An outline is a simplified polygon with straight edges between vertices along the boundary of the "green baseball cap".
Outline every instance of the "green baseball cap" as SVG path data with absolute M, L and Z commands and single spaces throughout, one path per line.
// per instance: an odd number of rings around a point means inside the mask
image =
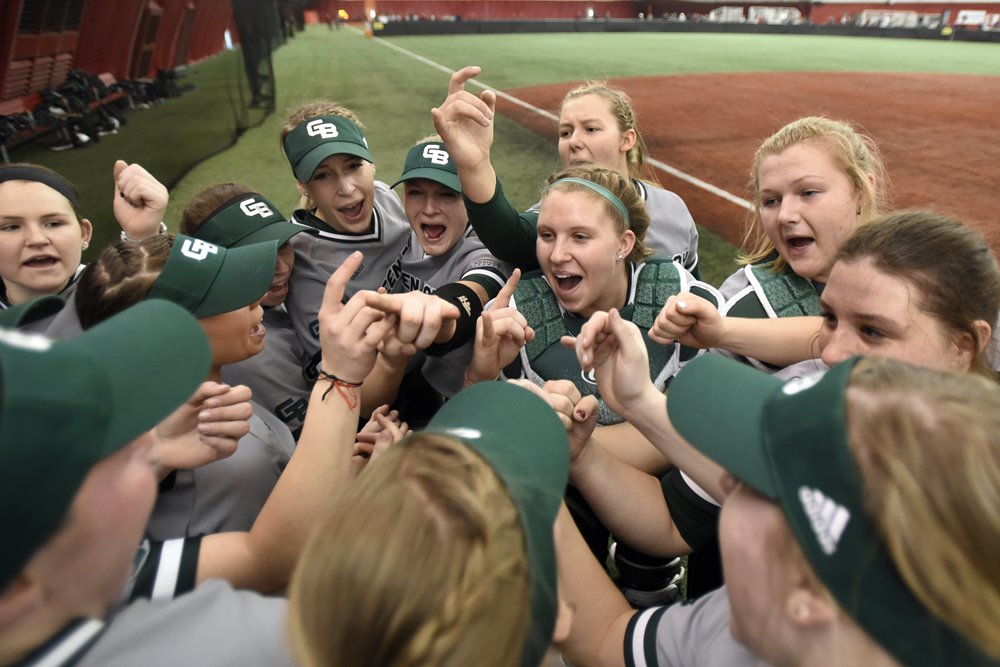
M 398 180 L 392 184 L 393 188 L 406 181 L 417 179 L 427 179 L 438 183 L 460 193 L 462 192 L 461 184 L 454 163 L 441 141 L 420 143 L 409 150 L 405 160 L 402 174 Z
M 44 295 L 0 311 L 0 328 L 14 328 L 27 325 L 60 312 L 65 304 L 64 300 L 56 295 Z
M 283 149 L 297 180 L 303 183 L 309 182 L 319 165 L 330 156 L 345 154 L 356 156 L 374 163 L 364 134 L 360 127 L 348 119 L 338 115 L 325 115 L 304 120 L 283 139 Z
M 531 577 L 531 624 L 522 654 L 522 666 L 538 667 L 551 643 L 557 611 L 557 581 L 553 527 L 568 482 L 569 446 L 565 429 L 551 407 L 528 390 L 509 383 L 488 382 L 474 385 L 458 393 L 443 406 L 430 421 L 425 430 L 458 438 L 483 457 L 500 477 L 517 508 L 524 532 Z
M 281 246 L 296 234 L 305 231 L 305 227 L 290 223 L 274 204 L 259 194 L 251 192 L 236 196 L 223 203 L 211 213 L 192 236 L 226 248 L 238 247 L 275 240 Z
M 58 528 L 86 475 L 97 462 L 118 450 L 149 429 L 189 398 L 207 374 L 212 356 L 205 334 L 195 319 L 181 307 L 158 299 L 135 305 L 67 342 L 56 342 L 40 335 L 0 330 L 0 470 L 4 471 L 0 489 L 0 532 L 4 537 L 4 548 L 0 550 L 0 590 L 4 589 Z
M 925 607 L 903 580 L 866 508 L 861 475 L 848 444 L 845 396 L 857 358 L 849 359 L 824 373 L 785 382 L 721 355 L 705 355 L 688 363 L 671 384 L 668 411 L 672 424 L 683 437 L 741 481 L 779 504 L 810 565 L 843 609 L 871 637 L 904 665 L 995 664 L 979 649 Z
M 208 242 L 183 235 L 177 235 L 170 254 L 161 273 L 153 285 L 147 298 L 161 298 L 181 305 L 199 319 L 232 311 L 248 305 L 261 298 L 267 291 L 273 279 L 278 246 L 277 240 L 228 249 Z

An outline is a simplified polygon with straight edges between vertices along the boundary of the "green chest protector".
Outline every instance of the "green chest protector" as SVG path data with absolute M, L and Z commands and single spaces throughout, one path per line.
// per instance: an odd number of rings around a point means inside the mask
M 593 373 L 585 373 L 580 366 L 573 350 L 563 347 L 560 342 L 561 337 L 578 335 L 586 319 L 562 311 L 554 294 L 540 271 L 528 273 L 522 278 L 514 294 L 514 304 L 535 332 L 535 338 L 522 349 L 520 361 L 523 372 L 527 378 L 539 383 L 549 380 L 571 380 L 583 396 L 594 395 L 599 399 L 600 409 L 598 423 L 604 425 L 619 423 L 624 419 L 609 408 L 601 398 Z M 682 279 L 675 265 L 669 261 L 649 260 L 640 270 L 626 306 L 619 310 L 622 317 L 636 324 L 640 328 L 649 358 L 649 374 L 655 385 L 662 391 L 680 367 L 680 345 L 663 346 L 648 340 L 646 332 L 652 325 L 668 297 L 681 291 Z
M 787 269 L 777 273 L 772 272 L 770 263 L 755 265 L 750 265 L 744 269 L 759 303 L 754 304 L 752 299 L 742 299 L 749 304 L 739 304 L 738 310 L 734 309 L 727 314 L 731 316 L 752 317 L 782 317 L 817 316 L 821 314 L 818 291 L 811 282 Z

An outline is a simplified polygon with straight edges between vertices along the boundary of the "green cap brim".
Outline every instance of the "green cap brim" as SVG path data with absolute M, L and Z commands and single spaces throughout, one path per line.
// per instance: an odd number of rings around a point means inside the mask
M 397 181 L 392 184 L 393 189 L 400 184 L 410 180 L 423 179 L 433 181 L 462 194 L 461 182 L 457 174 L 444 170 L 425 167 L 422 167 L 405 172 Z
M 697 449 L 718 463 L 730 473 L 773 500 L 778 497 L 769 469 L 762 434 L 764 407 L 769 397 L 783 385 L 782 381 L 751 367 L 719 355 L 707 354 L 690 361 L 672 381 L 667 402 L 669 417 L 676 430 Z
M 430 421 L 426 430 L 445 434 L 460 439 L 487 461 L 500 477 L 517 507 L 523 527 L 530 568 L 532 622 L 525 642 L 522 665 L 536 667 L 541 663 L 551 643 L 557 608 L 557 584 L 553 527 L 568 482 L 569 446 L 565 429 L 551 408 L 531 392 L 512 384 L 488 381 L 463 390 L 445 404 Z
M 332 156 L 345 154 L 361 158 L 373 164 L 375 162 L 371 154 L 364 146 L 351 142 L 326 142 L 318 145 L 305 154 L 294 167 L 295 176 L 300 182 L 305 183 L 311 181 L 316 170 L 324 160 Z
M 4 587 L 57 528 L 84 478 L 96 463 L 129 443 L 185 402 L 205 378 L 212 357 L 205 334 L 195 319 L 179 305 L 152 299 L 123 311 L 67 342 L 52 342 L 42 337 L 9 332 L 0 335 L 0 372 L 2 376 L 2 412 L 0 416 L 0 462 L 5 470 L 17 470 L 0 484 L 0 506 L 4 507 L 0 527 L 5 537 L 5 548 L 0 551 L 0 588 Z
M 33 323 L 60 312 L 65 304 L 64 300 L 56 295 L 45 295 L 0 311 L 0 327 L 7 328 L 15 328 Z
M 236 310 L 257 301 L 266 293 L 272 283 L 278 247 L 277 240 L 228 249 L 220 270 L 201 304 L 192 313 L 199 318 L 212 316 Z

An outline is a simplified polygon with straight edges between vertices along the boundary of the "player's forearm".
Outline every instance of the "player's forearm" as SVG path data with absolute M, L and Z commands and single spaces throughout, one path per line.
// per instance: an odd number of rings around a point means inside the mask
M 510 263 L 526 271 L 536 269 L 538 265 L 535 247 L 537 235 L 535 223 L 536 215 L 528 212 L 519 214 L 504 194 L 501 184 L 495 179 L 494 192 L 491 198 L 478 202 L 465 193 L 465 201 L 470 222 L 484 245 L 496 258 Z
M 818 357 L 818 338 L 822 322 L 821 317 L 747 318 L 734 318 L 726 318 L 725 336 L 718 347 L 740 355 L 753 358 L 778 366 L 786 366 Z
M 564 505 L 560 510 L 555 526 L 559 595 L 572 612 L 572 623 L 568 637 L 556 645 L 578 667 L 619 667 L 624 665 L 623 641 L 628 622 L 634 612 L 592 555 Z
M 473 203 L 483 204 L 493 199 L 497 189 L 497 175 L 488 157 L 475 166 L 464 166 L 458 170 L 458 174 L 464 196 Z
M 311 531 L 343 484 L 348 483 L 349 465 L 359 417 L 361 398 L 359 389 L 319 380 L 313 389 L 302 433 L 292 457 L 246 537 L 246 551 L 252 565 L 237 572 L 237 581 L 230 579 L 235 586 L 264 591 L 278 591 L 286 586 Z
M 629 408 L 623 416 L 660 452 L 675 466 L 686 474 L 720 504 L 724 496 L 720 482 L 724 471 L 720 466 L 697 450 L 684 440 L 672 425 L 667 414 L 667 398 L 652 387 L 638 400 L 630 404 Z
M 673 556 L 688 553 L 690 549 L 675 527 L 665 501 L 658 478 L 643 472 L 625 463 L 606 451 L 605 447 L 592 441 L 571 465 L 570 479 L 608 530 L 624 543 L 646 554 L 657 556 Z
M 375 408 L 384 404 L 390 405 L 396 400 L 401 382 L 405 374 L 406 364 L 390 362 L 380 354 L 372 370 L 364 382 L 362 389 L 362 402 L 360 414 L 366 416 L 370 416 Z

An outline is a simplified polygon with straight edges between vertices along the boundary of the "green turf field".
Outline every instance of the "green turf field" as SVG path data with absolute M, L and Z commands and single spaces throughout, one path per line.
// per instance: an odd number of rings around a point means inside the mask
M 452 69 L 473 63 L 483 67 L 482 81 L 501 89 L 527 85 L 592 78 L 730 71 L 766 71 L 785 70 L 946 72 L 1000 75 L 1000 58 L 995 44 L 866 38 L 662 33 L 599 33 L 417 37 L 398 37 L 387 41 Z M 365 120 L 380 179 L 391 182 L 399 173 L 407 148 L 433 129 L 428 110 L 445 98 L 448 75 L 402 54 L 354 30 L 329 31 L 324 27 L 311 27 L 274 53 L 279 112 L 244 134 L 236 145 L 196 167 L 174 188 L 167 223 L 175 225 L 184 201 L 207 184 L 230 180 L 245 182 L 270 198 L 288 215 L 298 199 L 289 169 L 279 149 L 277 138 L 286 110 L 317 96 L 335 99 L 355 110 Z M 194 95 L 171 100 L 151 111 L 132 113 L 126 130 L 95 148 L 37 157 L 80 183 L 89 201 L 95 198 L 78 174 L 110 174 L 112 157 L 121 156 L 148 164 L 157 176 L 157 165 L 170 162 L 179 147 L 209 141 L 197 131 L 200 124 L 233 122 L 225 97 L 196 100 Z M 499 117 L 493 159 L 513 203 L 525 207 L 536 201 L 543 177 L 558 165 L 554 137 L 541 137 Z M 732 248 L 704 230 L 701 255 L 703 276 L 716 281 L 731 272 Z M 228 53 L 192 68 L 187 80 L 207 84 L 217 76 L 237 76 Z M 96 190 L 99 196 L 110 190 L 110 178 Z M 100 226 L 108 231 L 114 223 L 102 220 Z M 622 58 L 626 45 L 631 57 Z

